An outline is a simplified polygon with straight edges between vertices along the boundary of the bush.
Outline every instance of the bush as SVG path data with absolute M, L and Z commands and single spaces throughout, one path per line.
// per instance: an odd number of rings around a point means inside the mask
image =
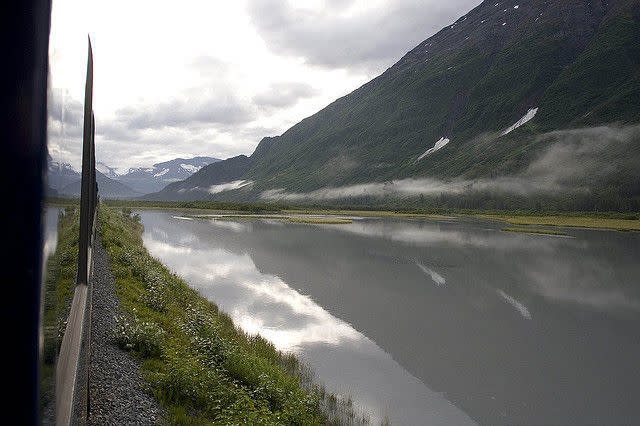
M 164 338 L 164 332 L 160 327 L 153 323 L 149 322 L 140 322 L 136 316 L 130 321 L 123 315 L 116 315 L 114 318 L 116 322 L 113 332 L 117 345 L 124 350 L 130 351 L 134 351 L 146 358 L 158 358 L 162 353 L 162 345 Z

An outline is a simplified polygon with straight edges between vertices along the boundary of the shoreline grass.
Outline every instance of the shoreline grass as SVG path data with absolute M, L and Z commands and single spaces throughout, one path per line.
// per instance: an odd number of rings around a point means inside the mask
M 480 218 L 505 222 L 514 225 L 532 225 L 545 226 L 568 227 L 575 227 L 595 229 L 623 231 L 640 231 L 640 220 L 636 219 L 603 218 L 589 217 L 538 216 L 520 216 L 498 215 L 475 215 Z
M 568 234 L 564 232 L 560 231 L 532 228 L 524 228 L 506 227 L 501 229 L 504 232 L 520 233 L 539 234 L 548 235 L 563 236 L 567 236 Z
M 455 216 L 440 214 L 414 213 L 405 213 L 381 210 L 350 210 L 330 209 L 326 210 L 316 209 L 292 209 L 288 210 L 282 210 L 283 214 L 317 215 L 328 215 L 351 216 L 374 217 L 386 217 L 409 218 L 447 219 L 456 219 Z
M 247 334 L 233 324 L 232 319 L 152 257 L 143 246 L 141 236 L 143 229 L 136 216 L 100 205 L 100 235 L 111 261 L 123 314 L 118 320 L 117 340 L 122 348 L 130 351 L 143 360 L 143 375 L 152 393 L 166 409 L 171 424 L 364 424 L 367 419 L 356 416 L 351 405 L 313 385 L 309 370 L 292 355 L 281 352 L 263 338 Z
M 279 220 L 290 223 L 303 224 L 325 224 L 330 225 L 345 224 L 349 224 L 353 222 L 353 220 L 345 218 L 322 217 L 314 216 L 296 216 L 274 215 L 221 215 L 217 216 L 213 215 L 183 215 L 182 217 L 194 219 L 207 219 L 223 221 L 246 220 L 260 220 L 264 219 L 275 220 Z
M 288 218 L 283 216 L 277 215 L 249 215 L 227 214 L 208 215 L 184 215 L 184 217 L 195 219 L 203 219 L 226 220 L 249 220 L 268 219 L 279 220 L 286 219 Z
M 324 224 L 329 225 L 350 224 L 354 222 L 351 219 L 339 218 L 320 217 L 308 216 L 306 217 L 299 216 L 295 217 L 289 217 L 288 220 L 289 223 L 300 224 Z

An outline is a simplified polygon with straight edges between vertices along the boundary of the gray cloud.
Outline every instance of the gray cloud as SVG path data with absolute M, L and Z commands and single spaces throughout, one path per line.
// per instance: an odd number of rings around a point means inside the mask
M 135 130 L 128 130 L 125 137 L 121 137 L 117 126 L 113 126 L 114 130 L 102 132 L 96 140 L 96 151 L 97 159 L 111 166 L 117 166 L 122 170 L 131 167 L 145 166 L 179 157 L 189 157 L 195 155 L 206 155 L 218 158 L 226 158 L 237 155 L 238 148 L 248 152 L 253 146 L 252 141 L 244 144 L 234 141 L 233 137 L 235 133 L 230 134 L 228 143 L 212 139 L 210 133 L 197 129 L 168 128 L 161 131 Z
M 124 107 L 116 111 L 114 118 L 102 121 L 97 117 L 96 131 L 98 136 L 97 153 L 101 160 L 107 164 L 121 166 L 125 157 L 127 166 L 142 166 L 174 158 L 178 156 L 201 155 L 208 155 L 220 158 L 226 158 L 237 154 L 239 150 L 248 152 L 267 130 L 261 127 L 252 126 L 251 122 L 257 117 L 257 110 L 250 100 L 240 98 L 234 91 L 229 66 L 217 58 L 202 55 L 185 64 L 206 79 L 206 88 L 198 87 L 185 90 L 162 102 L 151 104 L 141 104 Z M 233 142 L 236 137 L 246 141 L 249 134 L 250 142 Z
M 292 82 L 290 83 L 279 83 L 271 85 L 267 90 L 260 93 L 253 97 L 253 102 L 257 105 L 264 108 L 279 108 L 293 106 L 301 99 L 313 96 L 317 92 L 308 84 L 300 82 Z
M 238 151 L 250 152 L 256 142 L 266 135 L 272 135 L 276 133 L 276 129 L 248 124 L 237 125 L 231 124 L 220 124 L 212 126 L 202 125 L 197 123 L 178 127 L 170 127 L 155 129 L 144 129 L 130 128 L 127 120 L 118 119 L 107 121 L 103 121 L 96 117 L 96 142 L 97 158 L 110 166 L 117 166 L 122 170 L 131 167 L 145 166 L 179 157 L 188 157 L 192 155 L 207 155 L 219 158 L 226 158 L 237 155 Z M 222 140 L 215 139 L 215 135 L 222 136 Z M 71 147 L 72 143 L 65 143 L 64 147 Z M 79 149 L 79 142 L 72 147 Z M 126 159 L 126 166 L 123 166 L 123 159 Z
M 233 125 L 246 123 L 256 118 L 253 110 L 229 91 L 222 91 L 206 96 L 178 98 L 150 106 L 126 107 L 115 112 L 119 119 L 124 122 L 129 129 L 159 129 L 167 127 L 178 127 L 201 124 L 216 125 L 214 124 Z
M 251 0 L 248 6 L 248 12 L 259 33 L 276 53 L 305 58 L 308 63 L 325 67 L 357 67 L 377 71 L 382 66 L 389 66 L 407 51 L 478 4 L 480 0 L 401 0 L 389 1 L 384 6 L 358 14 L 342 14 L 354 1 L 346 0 L 332 0 L 325 3 L 325 7 L 321 10 L 297 9 L 289 2 L 277 0 Z
M 175 157 L 201 154 L 224 158 L 241 153 L 249 154 L 263 136 L 280 134 L 284 125 L 281 119 L 270 120 L 271 115 L 295 105 L 301 100 L 315 96 L 324 89 L 303 83 L 275 83 L 258 92 L 240 96 L 238 70 L 221 58 L 204 55 L 185 62 L 184 67 L 196 77 L 193 83 L 202 86 L 168 95 L 162 102 L 133 104 L 115 111 L 115 117 L 96 111 L 97 154 L 100 160 L 111 166 L 126 167 L 148 165 Z M 345 10 L 355 4 L 354 0 L 326 0 L 324 9 L 317 12 L 302 12 L 286 3 L 266 0 L 250 0 L 247 9 L 253 25 L 274 54 L 304 57 L 308 63 L 329 67 L 347 68 L 350 72 L 360 73 L 363 67 L 371 69 L 390 63 L 432 33 L 454 19 L 480 0 L 453 0 L 455 4 L 433 0 L 399 0 L 364 13 L 344 14 Z M 81 99 L 62 98 L 59 91 L 53 90 L 49 103 L 49 143 L 52 153 L 78 165 L 81 145 L 83 107 Z

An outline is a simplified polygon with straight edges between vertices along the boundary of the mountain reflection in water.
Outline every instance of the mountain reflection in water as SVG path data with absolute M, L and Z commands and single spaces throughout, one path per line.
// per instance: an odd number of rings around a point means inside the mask
M 232 317 L 244 330 L 264 336 L 280 349 L 295 352 L 310 365 L 329 390 L 351 395 L 355 403 L 370 413 L 374 424 L 386 415 L 395 424 L 471 424 L 473 419 L 485 424 L 582 424 L 596 418 L 606 423 L 623 423 L 635 413 L 636 384 L 640 378 L 636 365 L 640 352 L 637 330 L 640 323 L 640 290 L 635 282 L 640 274 L 640 239 L 634 234 L 570 229 L 570 238 L 500 232 L 500 224 L 478 220 L 438 221 L 357 218 L 349 225 L 302 225 L 273 220 L 242 221 L 180 220 L 171 212 L 142 212 L 145 244 L 149 251 Z

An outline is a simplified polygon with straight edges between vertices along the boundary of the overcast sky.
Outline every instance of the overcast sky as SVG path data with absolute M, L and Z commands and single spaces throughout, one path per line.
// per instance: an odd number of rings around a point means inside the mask
M 80 163 L 82 108 L 86 62 L 86 35 L 91 34 L 94 55 L 94 101 L 97 160 L 124 171 L 130 167 L 148 167 L 159 161 L 202 155 L 224 158 L 240 154 L 250 154 L 262 137 L 279 135 L 296 123 L 384 71 L 410 49 L 478 4 L 479 0 L 287 0 L 180 1 L 102 0 L 54 0 L 50 46 L 49 150 L 55 160 L 68 162 L 78 168 Z

